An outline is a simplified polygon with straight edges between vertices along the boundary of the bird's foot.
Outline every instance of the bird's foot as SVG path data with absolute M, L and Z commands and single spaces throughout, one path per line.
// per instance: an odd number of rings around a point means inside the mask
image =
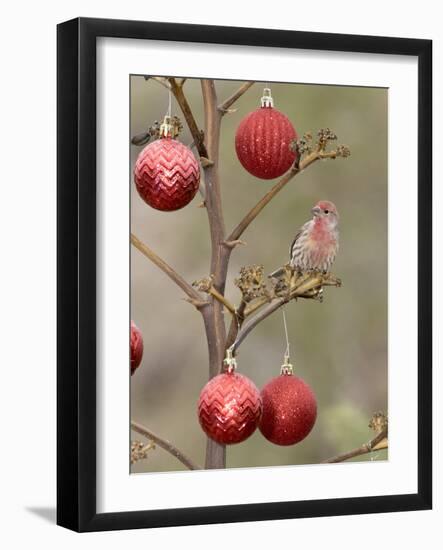
M 335 276 L 331 273 L 325 273 L 323 276 L 323 280 L 322 284 L 326 286 L 332 286 L 341 287 L 342 283 L 341 279 Z

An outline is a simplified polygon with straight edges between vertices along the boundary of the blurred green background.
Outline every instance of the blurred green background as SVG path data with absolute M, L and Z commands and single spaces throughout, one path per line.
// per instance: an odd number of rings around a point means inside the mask
M 317 463 L 335 454 L 352 449 L 374 437 L 367 424 L 374 411 L 387 411 L 387 89 L 295 84 L 271 83 L 274 106 L 288 116 L 299 134 L 328 127 L 338 135 L 338 141 L 351 147 L 350 158 L 317 162 L 295 178 L 265 209 L 243 236 L 248 245 L 236 248 L 231 258 L 226 294 L 232 302 L 239 303 L 239 290 L 232 284 L 241 266 L 255 263 L 264 264 L 266 274 L 287 262 L 290 242 L 299 226 L 310 218 L 310 208 L 320 199 L 333 200 L 340 212 L 340 251 L 332 271 L 344 281 L 342 289 L 326 288 L 324 302 L 292 301 L 286 308 L 293 362 L 297 374 L 311 385 L 318 399 L 318 418 L 312 432 L 303 442 L 291 447 L 275 446 L 264 439 L 258 430 L 244 443 L 227 447 L 227 467 L 249 467 Z M 208 379 L 207 348 L 201 315 L 183 299 L 184 295 L 163 273 L 133 248 L 131 252 L 132 287 L 131 296 L 132 318 L 143 333 L 145 350 L 142 364 L 131 379 L 131 417 L 173 443 L 200 464 L 204 464 L 206 438 L 198 423 L 196 408 L 199 393 Z M 208 275 L 210 244 L 206 210 L 197 206 L 202 201 L 199 195 L 184 209 L 170 213 L 153 210 L 141 200 L 132 181 L 132 170 L 141 147 L 131 146 L 131 169 L 132 231 L 177 270 L 190 282 Z M 277 180 L 258 180 L 244 170 L 237 159 L 234 146 L 235 132 L 242 118 L 260 105 L 263 83 L 257 83 L 235 103 L 237 111 L 224 117 L 222 124 L 220 166 L 225 223 L 228 232 Z M 249 376 L 260 389 L 272 377 L 278 375 L 285 347 L 282 313 L 278 311 L 258 326 L 242 344 L 238 358 L 239 372 Z M 167 110 L 169 92 L 159 84 L 139 76 L 131 76 L 131 136 L 144 131 L 156 120 L 161 121 Z M 175 459 L 157 446 L 147 458 L 132 465 L 131 472 L 168 471 L 186 469 Z M 185 92 L 200 128 L 204 126 L 200 81 L 189 79 L 185 85 Z M 236 90 L 242 82 L 216 81 L 219 102 Z M 185 127 L 179 139 L 188 145 L 192 140 L 178 106 L 173 98 L 172 113 L 181 117 Z M 356 460 L 387 459 L 386 450 Z M 133 433 L 133 439 L 142 439 Z

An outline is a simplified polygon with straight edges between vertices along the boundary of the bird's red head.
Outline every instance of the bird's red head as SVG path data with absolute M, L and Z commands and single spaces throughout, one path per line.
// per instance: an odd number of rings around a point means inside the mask
M 332 202 L 324 200 L 320 200 L 322 201 L 317 202 L 315 206 L 313 207 L 311 211 L 314 217 L 330 217 L 338 219 L 338 212 L 336 206 Z

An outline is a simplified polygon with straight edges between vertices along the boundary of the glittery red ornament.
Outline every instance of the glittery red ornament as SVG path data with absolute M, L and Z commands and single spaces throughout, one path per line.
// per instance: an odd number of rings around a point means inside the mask
M 172 211 L 180 209 L 187 205 L 194 197 L 199 187 L 200 175 L 199 165 L 191 150 L 180 142 L 170 137 L 162 137 L 145 147 L 138 156 L 134 170 L 134 178 L 138 192 L 143 200 L 153 208 L 164 211 Z
M 247 439 L 256 429 L 262 413 L 262 403 L 259 391 L 251 380 L 244 376 L 233 371 L 223 373 L 211 379 L 204 387 L 201 392 L 198 404 L 198 414 L 200 423 L 205 433 L 211 438 L 221 444 L 230 444 L 239 443 Z
M 263 413 L 259 427 L 265 438 L 277 445 L 291 445 L 299 442 L 307 436 L 314 426 L 317 414 L 316 398 L 310 387 L 301 379 L 289 373 L 272 378 L 261 391 L 261 395 L 263 403 Z
M 131 321 L 130 349 L 130 361 L 131 375 L 133 374 L 140 364 L 142 359 L 144 346 L 143 342 L 143 338 L 141 332 L 132 320 Z
M 292 141 L 299 138 L 292 124 L 285 115 L 273 107 L 269 89 L 265 89 L 265 94 L 262 100 L 262 107 L 246 116 L 241 122 L 236 132 L 235 145 L 238 158 L 244 168 L 253 175 L 262 179 L 271 179 L 279 177 L 289 169 L 296 159 L 296 154 L 289 148 Z

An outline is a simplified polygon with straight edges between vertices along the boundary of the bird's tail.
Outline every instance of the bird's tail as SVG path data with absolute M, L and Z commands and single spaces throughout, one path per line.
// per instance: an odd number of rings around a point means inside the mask
M 278 279 L 280 278 L 285 274 L 286 270 L 284 267 L 282 267 L 273 272 L 268 275 L 268 278 L 273 278 Z

